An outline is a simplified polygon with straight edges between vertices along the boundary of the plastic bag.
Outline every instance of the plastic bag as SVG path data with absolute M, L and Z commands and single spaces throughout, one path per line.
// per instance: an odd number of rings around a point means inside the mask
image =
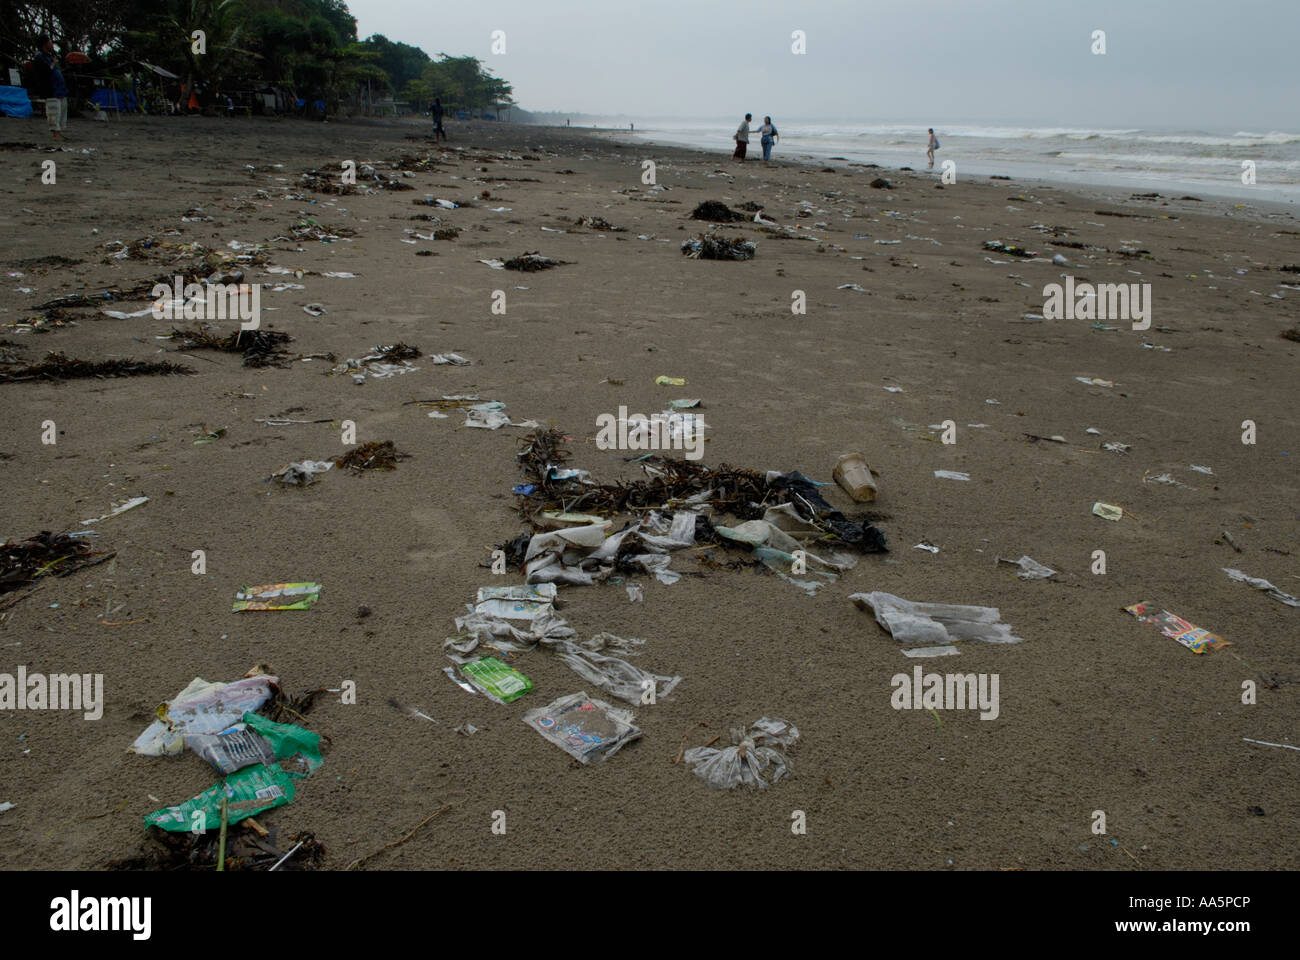
M 713 789 L 730 789 L 739 786 L 754 786 L 762 789 L 789 775 L 792 767 L 785 753 L 799 737 L 798 728 L 784 720 L 762 717 L 747 730 L 732 729 L 732 746 L 723 748 L 699 747 L 685 751 L 683 761 L 692 767 L 692 772 Z
M 873 613 L 878 623 L 901 644 L 933 647 L 951 644 L 962 639 L 998 643 L 1022 643 L 1021 638 L 1011 635 L 1009 625 L 1001 622 L 998 608 L 911 602 L 887 593 L 852 594 L 849 598 L 861 609 Z
M 268 764 L 293 757 L 301 773 L 287 772 L 290 777 L 307 776 L 323 762 L 320 752 L 320 736 L 297 725 L 277 723 L 249 711 L 243 715 L 240 723 L 216 734 L 187 734 L 184 738 L 185 745 L 227 775 L 256 763 Z
M 588 698 L 585 691 L 559 698 L 547 706 L 527 711 L 521 720 L 584 765 L 607 759 L 628 743 L 640 737 L 642 731 L 632 724 L 633 716 L 630 712 L 614 708 L 602 701 Z
M 212 683 L 197 677 L 170 702 L 157 707 L 158 718 L 128 747 L 128 752 L 148 756 L 157 756 L 180 753 L 184 748 L 184 736 L 188 734 L 215 734 L 237 723 L 244 714 L 256 710 L 271 697 L 271 686 L 279 679 L 275 676 L 258 675 L 229 683 Z
M 581 648 L 566 641 L 556 645 L 556 656 L 582 677 L 598 688 L 621 700 L 634 705 L 656 702 L 658 698 L 668 696 L 681 680 L 680 676 L 662 676 L 645 671 L 620 658 Z
M 200 794 L 178 805 L 163 808 L 143 816 L 146 824 L 157 826 L 168 832 L 187 832 L 197 826 L 202 831 L 219 829 L 221 820 L 221 805 L 223 797 L 228 800 L 228 823 L 233 824 L 272 808 L 284 805 L 292 801 L 295 795 L 294 781 L 276 764 L 266 765 L 259 764 L 242 769 Z

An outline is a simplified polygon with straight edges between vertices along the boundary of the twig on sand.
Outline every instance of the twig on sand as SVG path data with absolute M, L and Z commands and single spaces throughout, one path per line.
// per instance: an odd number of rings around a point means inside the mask
M 450 808 L 451 804 L 446 804 L 415 827 L 406 835 L 400 839 L 385 845 L 372 853 L 351 862 L 344 870 L 350 871 L 357 869 L 360 865 L 387 849 L 399 846 L 410 840 L 419 830 L 438 816 Z

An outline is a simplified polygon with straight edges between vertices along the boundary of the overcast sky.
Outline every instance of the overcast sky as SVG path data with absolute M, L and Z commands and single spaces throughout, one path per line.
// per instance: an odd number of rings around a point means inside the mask
M 1227 132 L 1300 130 L 1299 0 L 766 0 L 496 0 L 473 3 L 413 3 L 409 0 L 348 0 L 362 38 L 376 32 L 436 53 L 478 55 L 495 74 L 512 83 L 520 107 L 648 118 L 728 117 L 748 111 L 782 116 L 788 122 L 1008 122 L 1086 128 L 1185 128 Z M 1093 30 L 1105 30 L 1106 55 L 1091 53 Z M 805 31 L 807 54 L 793 55 L 791 33 Z M 493 55 L 491 33 L 505 30 L 506 53 Z

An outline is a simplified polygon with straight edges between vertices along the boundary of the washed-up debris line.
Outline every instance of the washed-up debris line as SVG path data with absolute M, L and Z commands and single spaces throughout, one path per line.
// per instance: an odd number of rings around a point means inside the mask
M 567 262 L 542 256 L 534 251 L 521 254 L 504 262 L 504 269 L 528 272 L 544 270 L 567 264 Z
M 284 841 L 277 841 L 275 828 L 267 829 L 265 838 L 251 828 L 230 832 L 224 858 L 224 871 L 270 870 L 274 866 L 279 872 L 318 870 L 326 852 L 311 832 L 304 831 L 292 835 Z M 145 842 L 137 852 L 127 857 L 103 863 L 102 869 L 117 871 L 199 871 L 216 870 L 220 840 L 219 831 L 209 831 L 196 836 L 189 832 L 178 833 L 165 831 L 152 825 L 147 828 Z
M 181 350 L 206 349 L 243 354 L 243 366 L 251 367 L 284 366 L 290 358 L 282 345 L 294 339 L 288 334 L 280 331 L 266 330 L 239 330 L 225 337 L 197 328 L 187 330 L 173 329 L 169 335 L 173 339 L 179 339 Z
M 726 223 L 744 221 L 749 219 L 745 214 L 731 209 L 725 204 L 718 201 L 707 200 L 698 204 L 690 214 L 691 219 L 720 223 Z
M 553 429 L 524 436 L 525 447 L 517 456 L 525 481 L 520 489 L 533 488 L 529 493 L 519 493 L 519 516 L 539 531 L 544 529 L 544 511 L 585 512 L 611 516 L 665 507 L 690 500 L 692 504 L 706 504 L 746 521 L 761 518 L 769 507 L 792 503 L 800 516 L 823 529 L 826 541 L 842 543 L 864 553 L 887 552 L 887 538 L 871 521 L 883 517 L 875 513 L 849 519 L 823 498 L 816 484 L 795 471 L 783 475 L 729 467 L 710 468 L 694 461 L 649 456 L 640 462 L 648 475 L 644 480 L 603 484 L 586 482 L 563 468 L 571 453 L 562 447 L 563 434 Z M 696 540 L 707 543 L 721 542 L 706 517 L 697 517 Z
M 0 594 L 12 592 L 31 584 L 43 576 L 61 577 L 108 560 L 117 555 L 112 551 L 95 551 L 88 540 L 68 535 L 42 531 L 35 536 L 21 541 L 8 541 L 0 545 Z
M 34 309 L 48 314 L 52 311 L 73 308 L 102 306 L 107 302 L 132 301 L 152 301 L 156 299 L 153 294 L 154 287 L 161 285 L 172 289 L 179 274 L 182 288 L 191 284 L 218 283 L 238 284 L 244 281 L 244 270 L 229 261 L 224 253 L 214 252 L 207 257 L 189 262 L 176 274 L 158 276 L 140 281 L 128 288 L 109 287 L 90 293 L 63 295 L 37 305 Z M 265 264 L 270 255 L 262 249 L 249 254 L 242 254 L 236 258 L 240 263 Z
M 40 362 L 0 373 L 0 382 L 59 381 L 86 378 L 110 378 L 155 375 L 190 375 L 195 372 L 192 368 L 163 361 L 141 361 L 130 359 L 119 359 L 94 361 L 70 358 L 60 352 L 53 352 Z
M 757 246 L 755 242 L 737 238 L 728 238 L 714 234 L 701 234 L 694 238 L 682 242 L 681 249 L 683 254 L 692 259 L 725 260 L 736 260 L 740 261 L 752 259 L 756 255 Z
M 402 453 L 396 449 L 393 441 L 372 441 L 362 444 L 344 455 L 334 458 L 334 463 L 341 468 L 351 469 L 358 472 L 369 470 L 391 470 L 396 469 L 398 461 L 409 458 L 409 454 Z

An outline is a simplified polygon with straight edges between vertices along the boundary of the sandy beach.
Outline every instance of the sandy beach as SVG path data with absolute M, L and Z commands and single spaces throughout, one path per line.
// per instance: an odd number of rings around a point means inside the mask
M 335 871 L 437 818 L 363 869 L 1296 869 L 1296 751 L 1246 742 L 1294 744 L 1300 715 L 1300 611 L 1224 574 L 1228 567 L 1300 594 L 1299 342 L 1281 336 L 1300 322 L 1300 220 L 1265 205 L 1032 184 L 847 164 L 731 163 L 723 129 L 715 154 L 628 142 L 618 134 L 492 123 L 449 123 L 451 142 L 434 145 L 425 123 L 190 118 L 74 123 L 67 151 L 50 152 L 40 121 L 10 121 L 0 155 L 1 373 L 46 357 L 174 361 L 193 375 L 0 383 L 0 539 L 93 529 L 111 561 L 56 579 L 0 610 L 0 671 L 104 674 L 103 718 L 65 711 L 0 711 L 0 868 L 96 868 L 141 848 L 144 814 L 195 795 L 220 779 L 198 756 L 145 758 L 125 752 L 163 703 L 196 677 L 229 682 L 266 663 L 291 693 L 355 684 L 356 704 L 322 693 L 305 721 L 327 739 L 324 767 L 300 783 L 293 803 L 257 817 L 283 837 L 310 830 Z M 536 688 L 508 706 L 467 694 L 446 677 L 443 643 L 481 585 L 524 583 L 490 571 L 493 548 L 525 532 L 514 495 L 524 428 L 473 429 L 415 402 L 473 394 L 570 437 L 571 465 L 605 481 L 638 479 L 638 465 L 594 442 L 601 414 L 661 412 L 673 398 L 700 398 L 707 429 L 702 464 L 805 473 L 846 514 L 870 508 L 890 543 L 811 596 L 762 567 L 725 567 L 734 550 L 674 552 L 671 586 L 648 574 L 559 590 L 559 612 L 582 638 L 604 631 L 646 640 L 637 664 L 684 679 L 666 699 L 632 709 L 643 737 L 603 762 L 583 767 L 520 721 L 524 711 L 591 686 L 542 648 L 511 660 Z M 285 366 L 244 367 L 239 354 L 187 349 L 163 337 L 181 323 L 140 315 L 150 297 L 66 309 L 52 325 L 37 305 L 174 274 L 177 256 L 244 252 L 266 243 L 264 262 L 243 267 L 261 289 L 262 328 L 291 334 Z M 848 596 L 874 590 L 916 601 L 996 607 L 1022 644 L 961 643 L 959 656 L 914 660 Z M 677 757 L 762 716 L 797 724 L 791 777 L 763 790 L 710 790 Z M 1121 320 L 1045 319 L 1043 286 L 1069 275 L 1077 282 L 1150 284 L 1150 329 Z M 927 670 L 999 675 L 1000 713 L 893 709 L 891 677 Z M 408 457 L 391 472 L 332 470 L 305 490 L 268 481 L 287 462 L 339 457 L 348 419 L 359 443 L 392 440 Z M 321 600 L 307 612 L 231 612 L 241 585 L 317 580 Z M 1232 643 L 1199 656 L 1123 609 L 1149 600 Z M 357 383 L 334 365 L 398 341 L 420 348 L 414 372 Z M 302 185 L 305 170 L 337 172 L 345 159 L 413 188 L 332 195 Z M 743 263 L 687 259 L 679 246 L 703 231 L 755 241 L 756 255 Z M 838 457 L 856 451 L 877 471 L 878 500 L 858 506 L 831 479 Z M 747 220 L 714 228 L 689 216 L 707 200 L 760 208 L 787 236 Z M 498 270 L 483 263 L 534 251 L 566 263 L 538 273 Z M 1049 580 L 1021 580 L 1007 563 L 1025 555 L 1057 571 Z M 337 233 L 334 241 L 285 239 L 305 217 Z M 139 495 L 150 502 L 88 528 L 84 523 Z M 1117 522 L 1093 514 L 1095 502 L 1124 508 Z M 989 240 L 1035 252 L 1030 258 L 985 248 Z M 618 233 L 578 225 L 579 217 L 604 217 Z M 437 365 L 427 357 L 451 352 L 471 363 Z M 44 160 L 56 161 L 57 182 L 41 183 Z M 432 160 L 401 175 L 399 159 Z M 474 204 L 446 210 L 425 197 Z

